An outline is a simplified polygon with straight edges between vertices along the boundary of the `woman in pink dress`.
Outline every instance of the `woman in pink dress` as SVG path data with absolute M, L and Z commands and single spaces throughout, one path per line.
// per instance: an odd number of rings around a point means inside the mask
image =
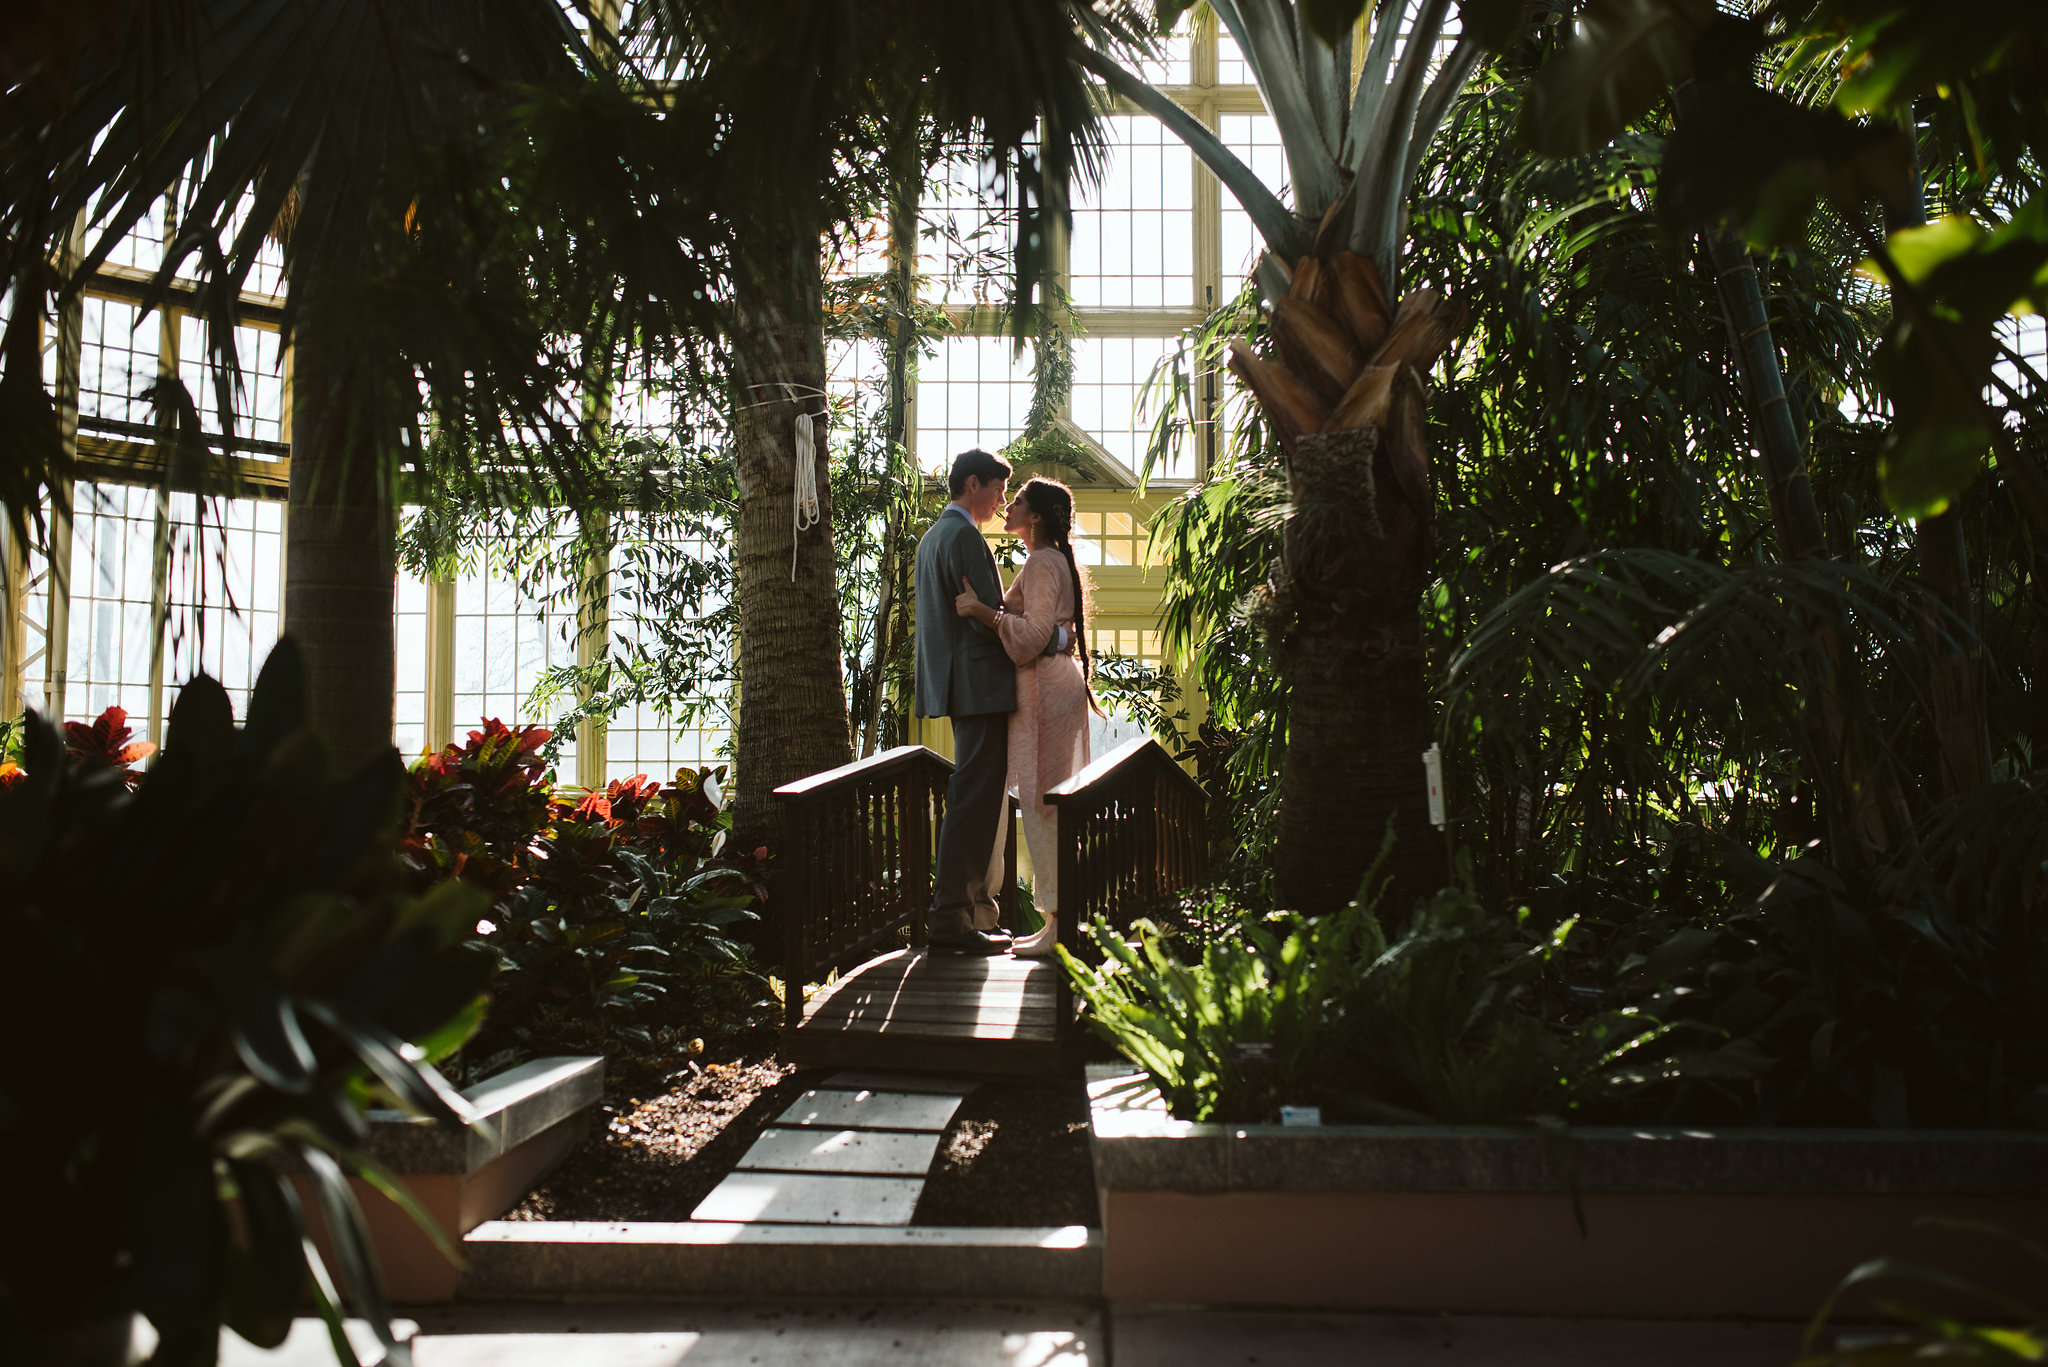
M 997 610 L 984 605 L 971 591 L 959 595 L 955 610 L 995 628 L 1017 669 L 1017 708 L 1010 718 L 1008 737 L 1009 789 L 1021 802 L 1023 833 L 1034 867 L 1034 899 L 1046 922 L 1039 931 L 1014 943 L 1012 952 L 1021 957 L 1046 957 L 1053 952 L 1059 903 L 1055 812 L 1043 795 L 1089 763 L 1088 713 L 1099 710 L 1089 687 L 1090 658 L 1086 638 L 1086 581 L 1070 544 L 1074 502 L 1068 485 L 1038 476 L 1025 483 L 1007 507 L 1003 530 L 1018 536 L 1029 553 Z

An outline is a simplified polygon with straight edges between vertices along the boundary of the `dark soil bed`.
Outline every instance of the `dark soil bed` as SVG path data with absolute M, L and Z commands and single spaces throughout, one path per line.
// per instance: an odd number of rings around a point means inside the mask
M 823 1069 L 798 1071 L 775 1056 L 775 1032 L 763 1029 L 742 1033 L 697 1058 L 624 1058 L 608 1065 L 607 1092 L 598 1116 L 603 1128 L 584 1140 L 548 1178 L 503 1218 L 533 1221 L 684 1221 L 766 1129 L 806 1089 L 830 1077 Z M 1077 1078 L 1055 1082 L 987 1083 L 969 1094 L 943 1136 L 914 1218 L 917 1225 L 966 1227 L 1098 1225 L 1083 1087 Z
M 822 1074 L 799 1078 L 794 1068 L 774 1057 L 774 1033 L 762 1030 L 693 1061 L 680 1060 L 673 1074 L 640 1067 L 609 1083 L 599 1118 L 606 1127 L 583 1142 L 546 1181 L 503 1218 L 510 1220 L 683 1221 L 729 1171 L 764 1129 Z
M 913 1219 L 915 1225 L 957 1227 L 1099 1225 L 1088 1135 L 1086 1092 L 1078 1079 L 1053 1082 L 984 1084 L 968 1096 L 944 1135 Z

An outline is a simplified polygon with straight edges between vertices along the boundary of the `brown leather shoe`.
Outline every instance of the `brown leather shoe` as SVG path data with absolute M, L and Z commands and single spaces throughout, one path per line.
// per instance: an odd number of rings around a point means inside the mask
M 1007 942 L 999 944 L 983 933 L 972 929 L 940 935 L 930 935 L 927 939 L 927 948 L 932 952 L 987 957 L 1007 952 Z

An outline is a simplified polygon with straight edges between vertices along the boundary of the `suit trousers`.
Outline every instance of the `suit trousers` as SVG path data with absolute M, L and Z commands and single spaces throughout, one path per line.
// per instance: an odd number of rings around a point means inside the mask
M 1006 834 L 1009 712 L 951 717 L 955 746 L 955 766 L 948 785 L 945 814 L 939 835 L 933 904 L 927 921 L 931 932 L 942 935 L 956 934 L 971 928 L 992 929 L 1001 887 L 1003 865 L 1001 837 Z

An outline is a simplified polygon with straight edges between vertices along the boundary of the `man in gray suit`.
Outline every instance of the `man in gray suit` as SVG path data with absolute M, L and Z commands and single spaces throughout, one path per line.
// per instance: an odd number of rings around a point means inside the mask
M 934 950 L 987 955 L 1006 947 L 987 933 L 995 929 L 1001 873 L 996 857 L 1006 815 L 1008 721 L 1016 706 L 1015 668 L 994 629 L 956 613 L 956 601 L 965 585 L 990 607 L 1001 607 L 1002 590 L 993 556 L 979 528 L 1004 506 L 1011 467 L 997 456 L 977 448 L 957 455 L 948 478 L 952 500 L 920 541 L 916 561 L 916 708 L 921 717 L 951 717 L 956 754 L 939 841 L 933 903 L 928 916 L 928 943 Z

